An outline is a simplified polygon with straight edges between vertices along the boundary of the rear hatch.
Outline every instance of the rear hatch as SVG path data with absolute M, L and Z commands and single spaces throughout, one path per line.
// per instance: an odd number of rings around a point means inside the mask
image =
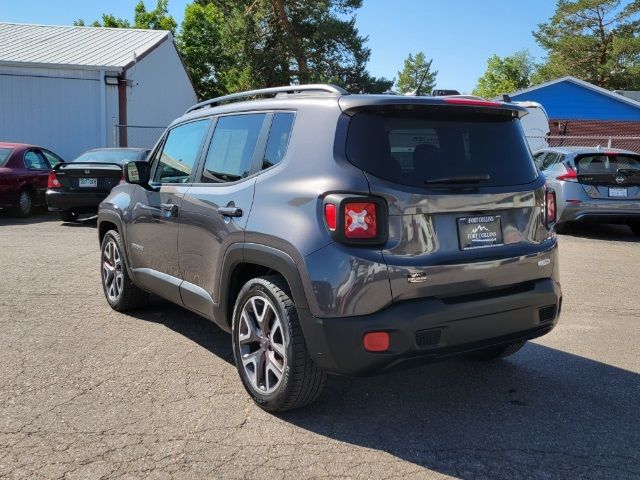
M 471 105 L 401 105 L 362 109 L 352 112 L 346 143 L 347 160 L 366 172 L 372 194 L 386 198 L 389 210 L 389 239 L 381 251 L 388 265 L 394 301 L 434 295 L 451 301 L 481 292 L 533 288 L 531 280 L 551 277 L 553 269 L 554 242 L 545 224 L 545 179 L 538 175 L 518 119 L 521 110 L 500 104 L 477 105 L 470 101 Z
M 103 163 L 86 163 L 69 163 L 59 164 L 56 168 L 56 175 L 62 186 L 62 190 L 102 193 L 108 193 L 115 186 L 119 183 L 122 177 L 122 168 L 119 164 Z
M 578 182 L 582 184 L 588 195 L 592 198 L 600 198 L 614 200 L 640 199 L 640 155 L 628 153 L 607 152 L 592 154 L 585 154 L 576 156 L 575 163 Z

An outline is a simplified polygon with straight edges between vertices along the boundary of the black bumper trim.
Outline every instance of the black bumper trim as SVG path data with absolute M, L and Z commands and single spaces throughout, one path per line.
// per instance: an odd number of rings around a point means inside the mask
M 354 376 L 373 374 L 462 354 L 475 350 L 538 337 L 551 331 L 557 323 L 561 298 L 560 286 L 553 279 L 542 279 L 533 282 L 533 288 L 529 291 L 506 295 L 501 297 L 455 304 L 447 304 L 438 298 L 427 298 L 396 303 L 383 310 L 371 315 L 341 318 L 314 318 L 307 309 L 299 309 L 300 318 L 304 325 L 305 339 L 311 355 L 316 364 L 329 372 Z M 387 331 L 390 336 L 390 349 L 386 352 L 366 352 L 362 344 L 362 337 L 368 331 Z M 422 330 L 439 329 L 441 333 L 437 343 L 419 345 L 416 334 Z M 541 323 L 540 310 L 555 305 L 557 315 L 552 320 Z
M 100 203 L 108 196 L 110 192 L 88 192 L 46 190 L 46 203 L 51 211 L 65 210 L 97 211 Z

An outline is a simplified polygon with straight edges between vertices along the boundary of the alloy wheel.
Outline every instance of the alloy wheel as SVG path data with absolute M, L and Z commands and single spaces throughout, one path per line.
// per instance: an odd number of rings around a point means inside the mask
M 262 296 L 254 296 L 245 301 L 239 320 L 238 346 L 245 375 L 255 390 L 262 393 L 271 393 L 276 390 L 282 379 L 287 362 L 284 332 L 281 320 L 274 306 L 270 300 Z
M 114 240 L 110 240 L 105 245 L 102 254 L 102 279 L 108 299 L 112 302 L 116 302 L 122 293 L 124 281 L 123 270 L 123 265 L 121 255 L 118 246 Z

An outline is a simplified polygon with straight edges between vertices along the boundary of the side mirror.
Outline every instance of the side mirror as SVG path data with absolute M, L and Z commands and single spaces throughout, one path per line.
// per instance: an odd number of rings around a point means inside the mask
M 150 174 L 150 164 L 145 161 L 130 161 L 125 164 L 123 168 L 124 179 L 127 183 L 140 185 L 146 188 L 149 188 Z

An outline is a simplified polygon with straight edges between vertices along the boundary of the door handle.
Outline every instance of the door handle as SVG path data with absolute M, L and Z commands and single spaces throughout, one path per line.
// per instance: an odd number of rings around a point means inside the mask
M 224 216 L 231 217 L 236 217 L 234 218 L 240 217 L 244 214 L 243 213 L 242 209 L 237 207 L 232 206 L 229 206 L 225 207 L 220 207 L 217 209 L 218 213 Z
M 166 212 L 169 216 L 173 217 L 177 217 L 178 213 L 178 205 L 174 204 L 168 204 L 162 203 L 160 206 L 162 211 Z

